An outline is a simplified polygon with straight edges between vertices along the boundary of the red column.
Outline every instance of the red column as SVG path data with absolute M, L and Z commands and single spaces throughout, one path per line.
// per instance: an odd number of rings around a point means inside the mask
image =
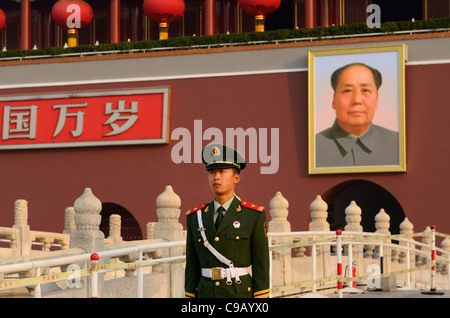
M 110 43 L 119 43 L 120 41 L 120 0 L 110 0 Z
M 314 28 L 315 26 L 315 0 L 306 0 L 304 1 L 305 21 L 305 28 Z
M 340 16 L 340 1 L 338 0 L 330 0 L 329 3 L 329 19 L 330 25 L 341 25 Z
M 204 3 L 204 14 L 205 18 L 204 33 L 206 35 L 214 35 L 215 33 L 215 0 L 205 0 Z
M 30 37 L 31 31 L 31 11 L 30 4 L 29 0 L 22 0 L 21 3 L 21 11 L 20 42 L 20 49 L 23 50 L 27 50 L 31 49 L 31 41 Z
M 319 5 L 319 25 L 324 27 L 328 27 L 330 26 L 329 19 L 329 5 L 328 0 L 320 0 Z

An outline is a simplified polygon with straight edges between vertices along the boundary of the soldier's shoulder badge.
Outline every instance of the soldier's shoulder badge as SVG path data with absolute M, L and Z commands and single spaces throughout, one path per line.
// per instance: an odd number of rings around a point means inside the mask
M 186 212 L 186 216 L 187 216 L 197 211 L 202 209 L 206 206 L 208 205 L 205 203 L 197 207 Z
M 263 212 L 264 211 L 264 207 L 263 206 L 259 206 L 255 204 L 251 203 L 247 201 L 241 201 L 241 205 L 245 207 L 259 212 Z

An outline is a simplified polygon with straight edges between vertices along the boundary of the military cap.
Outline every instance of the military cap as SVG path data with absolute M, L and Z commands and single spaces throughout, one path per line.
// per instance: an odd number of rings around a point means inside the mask
M 243 156 L 236 150 L 232 148 L 225 145 L 217 144 L 210 144 L 205 147 L 202 152 L 202 160 L 205 165 L 207 170 L 219 169 L 230 168 L 235 168 L 239 171 L 243 170 L 246 166 L 246 162 Z

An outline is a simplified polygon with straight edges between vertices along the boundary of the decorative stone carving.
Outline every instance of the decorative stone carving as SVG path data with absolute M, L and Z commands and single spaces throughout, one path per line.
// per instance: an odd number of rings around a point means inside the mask
M 351 201 L 350 205 L 345 209 L 346 221 L 346 225 L 344 229 L 346 231 L 362 232 L 364 230 L 363 229 L 360 223 L 361 223 L 361 216 L 362 212 L 360 207 L 357 205 L 355 201 Z
M 390 216 L 386 213 L 384 209 L 380 209 L 379 213 L 375 216 L 375 221 L 376 233 L 379 233 L 389 235 L 391 234 L 389 230 L 390 224 Z
M 88 252 L 100 251 L 104 249 L 104 233 L 98 229 L 101 222 L 101 216 L 100 214 L 102 207 L 101 201 L 96 197 L 95 197 L 90 188 L 86 188 L 81 196 L 77 199 L 75 201 L 73 206 L 75 211 L 74 219 L 76 224 L 76 230 L 71 233 L 70 248 L 77 247 L 84 248 Z
M 402 234 L 412 234 L 413 232 L 413 228 L 414 228 L 413 224 L 409 221 L 407 217 L 406 217 L 403 222 L 399 225 L 401 235 Z
M 73 232 L 76 228 L 75 219 L 74 220 L 75 212 L 75 211 L 73 207 L 67 207 L 65 210 L 65 226 L 63 232 L 65 234 L 69 234 Z
M 268 232 L 291 232 L 291 227 L 290 222 L 286 219 L 289 213 L 288 209 L 289 205 L 288 201 L 282 196 L 281 192 L 277 192 L 275 196 L 269 202 L 271 221 L 268 222 Z
M 115 244 L 122 241 L 121 232 L 121 216 L 117 214 L 111 214 L 109 220 L 109 234 L 108 239 L 112 240 Z
M 309 231 L 330 231 L 330 227 L 327 221 L 328 211 L 327 213 L 328 206 L 326 202 L 322 199 L 320 195 L 317 195 L 315 200 L 310 204 L 311 217 L 312 221 L 309 224 Z
M 181 209 L 181 200 L 179 196 L 175 193 L 170 185 L 167 185 L 163 193 L 158 196 L 156 202 L 157 209 L 156 209 L 158 220 L 154 227 L 153 237 L 156 239 L 165 239 L 169 241 L 174 241 L 183 240 L 183 228 L 182 224 L 178 222 L 179 220 Z
M 31 242 L 30 227 L 28 224 L 28 201 L 20 199 L 15 201 L 14 206 L 14 211 L 15 219 L 13 227 L 19 230 L 20 234 L 18 240 L 17 245 L 19 248 L 18 255 L 25 255 L 30 254 L 31 250 Z
M 15 220 L 14 225 L 20 226 L 23 225 L 28 225 L 27 221 L 28 219 L 28 202 L 25 200 L 20 199 L 15 201 L 14 206 L 14 210 Z
M 405 217 L 404 221 L 399 225 L 400 233 L 401 234 L 412 234 L 413 232 L 414 225 Z M 399 262 L 403 264 L 406 263 L 406 254 L 403 250 L 402 252 L 401 250 L 399 258 Z M 406 246 L 410 245 L 411 248 L 415 247 L 413 246 L 415 245 L 402 241 L 401 240 L 400 245 Z

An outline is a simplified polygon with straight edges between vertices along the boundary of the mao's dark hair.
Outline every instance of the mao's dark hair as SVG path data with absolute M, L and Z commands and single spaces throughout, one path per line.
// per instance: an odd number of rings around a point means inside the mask
M 351 63 L 353 64 L 348 64 L 334 71 L 331 76 L 331 85 L 334 91 L 336 91 L 336 88 L 339 82 L 339 78 L 342 72 L 347 68 L 355 65 L 359 65 L 365 67 L 371 71 L 373 75 L 375 83 L 377 90 L 378 90 L 382 83 L 382 76 L 380 72 L 378 70 L 363 63 Z

